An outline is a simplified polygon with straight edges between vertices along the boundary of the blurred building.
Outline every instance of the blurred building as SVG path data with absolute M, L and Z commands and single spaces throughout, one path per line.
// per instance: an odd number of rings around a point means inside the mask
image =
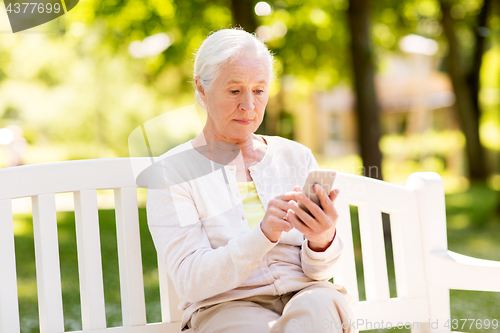
M 455 99 L 449 78 L 445 73 L 433 72 L 424 79 L 409 75 L 400 75 L 392 73 L 378 75 L 376 79 L 376 86 L 378 98 L 380 105 L 382 129 L 382 134 L 403 134 L 420 133 L 430 129 L 441 130 L 458 128 L 452 108 Z M 315 115 L 317 130 L 315 134 L 318 143 L 324 143 L 316 146 L 323 153 L 335 156 L 357 153 L 357 126 L 355 110 L 355 99 L 352 90 L 347 87 L 338 87 L 330 93 L 316 93 L 315 103 L 317 111 Z M 405 65 L 405 61 L 400 59 L 401 66 Z
M 408 41 L 411 47 L 405 47 L 404 42 L 401 42 L 402 54 L 387 57 L 384 61 L 387 65 L 387 70 L 382 73 L 377 74 L 375 79 L 378 101 L 380 105 L 382 134 L 403 134 L 422 133 L 430 129 L 438 131 L 455 129 L 459 127 L 452 108 L 455 99 L 450 78 L 447 74 L 438 71 L 440 60 L 436 55 L 437 47 L 434 42 L 419 36 L 411 36 Z M 311 121 L 315 129 L 311 143 L 317 151 L 332 156 L 341 156 L 357 153 L 357 126 L 354 94 L 350 87 L 340 86 L 329 92 L 316 92 L 314 99 L 315 112 L 311 114 Z M 420 52 L 414 44 L 422 43 Z M 297 128 L 298 132 L 304 129 Z

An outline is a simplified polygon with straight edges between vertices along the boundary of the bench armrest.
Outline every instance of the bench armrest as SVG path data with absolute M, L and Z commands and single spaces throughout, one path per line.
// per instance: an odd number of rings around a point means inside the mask
M 445 251 L 437 251 L 431 252 L 432 268 L 435 271 L 430 273 L 434 277 L 432 283 L 447 287 L 451 289 L 487 291 L 495 291 L 500 292 L 500 261 L 479 259 L 459 254 L 449 250 Z

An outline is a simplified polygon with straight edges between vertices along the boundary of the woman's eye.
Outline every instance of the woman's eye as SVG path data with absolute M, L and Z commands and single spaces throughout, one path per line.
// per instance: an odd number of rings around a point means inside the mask
M 256 90 L 255 92 L 258 94 L 260 94 L 264 93 L 264 90 Z
M 232 94 L 236 94 L 240 91 L 236 90 L 231 90 L 230 91 Z

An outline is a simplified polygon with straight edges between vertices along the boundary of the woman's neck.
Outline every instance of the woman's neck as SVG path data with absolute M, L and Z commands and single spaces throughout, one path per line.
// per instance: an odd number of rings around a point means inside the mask
M 236 140 L 232 140 L 219 133 L 212 131 L 207 124 L 203 130 L 194 141 L 199 145 L 209 145 L 210 147 L 214 147 L 225 150 L 235 150 L 239 149 L 243 155 L 251 155 L 263 145 L 266 145 L 266 142 L 261 138 L 257 136 L 252 133 L 243 139 Z
M 227 163 L 229 157 L 232 160 L 237 158 L 239 156 L 245 160 L 251 160 L 254 164 L 262 159 L 267 149 L 267 144 L 263 138 L 252 134 L 244 140 L 236 142 L 229 142 L 218 136 L 213 134 L 205 129 L 193 141 L 193 146 L 199 149 L 202 154 L 216 162 L 223 161 Z

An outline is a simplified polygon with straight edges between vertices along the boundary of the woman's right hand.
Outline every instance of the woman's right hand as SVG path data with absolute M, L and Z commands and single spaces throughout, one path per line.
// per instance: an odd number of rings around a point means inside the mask
M 271 242 L 277 242 L 283 232 L 288 232 L 293 228 L 289 221 L 285 220 L 286 215 L 289 208 L 288 202 L 291 200 L 297 201 L 297 196 L 301 190 L 299 186 L 296 186 L 292 191 L 276 197 L 269 201 L 265 215 L 260 225 L 262 231 Z

